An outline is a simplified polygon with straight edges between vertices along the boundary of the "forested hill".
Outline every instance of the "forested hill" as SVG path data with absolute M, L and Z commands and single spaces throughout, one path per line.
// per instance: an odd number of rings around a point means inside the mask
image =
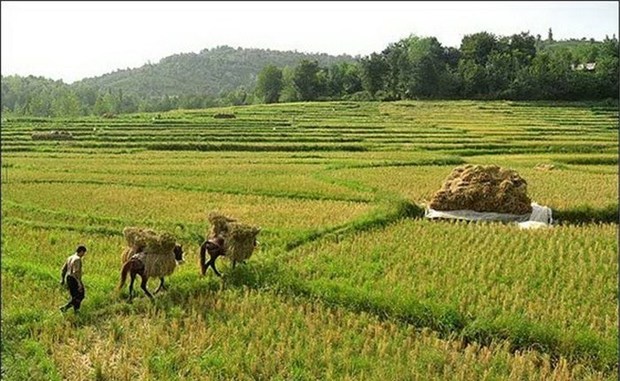
M 464 36 L 459 48 L 445 47 L 434 37 L 421 37 L 413 35 L 390 44 L 384 50 L 363 57 L 339 56 L 238 48 L 223 46 L 194 53 L 177 54 L 135 69 L 120 70 L 94 78 L 89 78 L 70 84 L 39 77 L 10 76 L 1 78 L 0 106 L 3 114 L 42 116 L 113 115 L 137 112 L 167 111 L 174 109 L 191 109 L 259 103 L 334 100 L 469 99 L 544 100 L 611 100 L 617 105 L 619 72 L 619 46 L 617 37 L 600 41 L 590 39 L 555 41 L 550 37 L 546 41 L 525 32 L 509 36 L 496 36 L 486 31 Z
M 222 46 L 211 49 L 205 49 L 198 53 L 187 53 L 177 54 L 161 59 L 159 63 L 154 64 L 148 63 L 139 68 L 120 70 L 97 77 L 84 79 L 75 83 L 77 86 L 84 85 L 105 89 L 121 90 L 124 94 L 132 94 L 140 97 L 161 96 L 176 96 L 196 94 L 218 96 L 242 87 L 249 91 L 255 86 L 258 73 L 267 65 L 295 67 L 303 59 L 316 61 L 322 66 L 330 66 L 335 63 L 344 62 L 354 62 L 355 58 L 348 55 L 331 56 L 324 53 L 316 54 L 258 49 L 233 48 L 228 46 Z

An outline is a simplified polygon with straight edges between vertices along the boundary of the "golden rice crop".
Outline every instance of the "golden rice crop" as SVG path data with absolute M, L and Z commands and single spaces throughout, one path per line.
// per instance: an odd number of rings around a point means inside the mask
M 63 183 L 31 184 L 9 184 L 4 190 L 3 196 L 22 204 L 33 205 L 45 210 L 63 211 L 70 215 L 74 214 L 93 215 L 131 221 L 151 220 L 169 224 L 174 224 L 181 221 L 194 224 L 203 224 L 208 210 L 221 209 L 244 220 L 250 220 L 264 228 L 298 230 L 343 223 L 371 210 L 374 206 L 367 203 L 348 201 L 343 201 L 294 199 L 256 195 L 241 195 L 221 193 L 212 193 L 110 185 L 80 184 L 78 194 L 74 189 Z M 63 217 L 62 222 L 67 220 Z
M 551 358 L 549 348 L 521 346 L 514 352 L 515 340 L 467 344 L 456 339 L 458 328 L 442 334 L 416 328 L 396 313 L 416 305 L 448 307 L 471 320 L 515 322 L 504 328 L 518 330 L 521 322 L 532 322 L 562 338 L 585 337 L 588 348 L 613 348 L 617 334 L 617 224 L 590 224 L 556 227 L 542 231 L 521 231 L 510 225 L 447 223 L 408 219 L 391 224 L 375 216 L 378 205 L 393 198 L 427 203 L 454 166 L 462 164 L 495 165 L 514 169 L 527 180 L 530 199 L 553 208 L 568 209 L 584 205 L 598 208 L 617 202 L 617 112 L 598 113 L 587 105 L 508 102 L 444 101 L 410 101 L 406 102 L 314 102 L 299 104 L 253 105 L 233 109 L 236 119 L 213 119 L 213 114 L 231 109 L 174 110 L 161 116 L 168 124 L 153 133 L 152 115 L 120 116 L 113 120 L 63 119 L 62 126 L 80 138 L 70 144 L 31 140 L 32 122 L 15 120 L 2 125 L 2 239 L 3 377 L 10 379 L 309 379 L 492 379 L 589 380 L 616 379 L 616 374 L 596 372 L 589 356 Z M 118 255 L 126 244 L 121 229 L 130 225 L 175 231 L 185 239 L 204 234 L 205 215 L 214 209 L 264 228 L 265 244 L 261 259 L 231 271 L 229 279 L 200 278 L 198 266 L 180 266 L 170 290 L 160 295 L 156 306 L 143 296 L 129 306 L 114 290 L 119 278 Z M 235 148 L 266 148 L 286 145 L 301 148 L 332 140 L 331 149 L 354 142 L 369 150 L 364 152 L 324 151 L 243 152 L 145 151 L 145 143 L 183 146 L 200 138 L 229 142 L 241 137 Z M 83 266 L 87 295 L 80 317 L 59 314 L 58 307 L 69 297 L 66 289 L 58 287 L 60 267 L 79 243 L 89 247 Z M 187 256 L 198 256 L 198 242 L 183 242 Z M 60 121 L 40 121 L 44 129 L 58 128 Z M 554 165 L 552 172 L 535 169 L 541 163 Z M 285 250 L 289 242 L 304 243 L 293 251 Z
M 138 377 L 165 378 L 180 374 L 188 378 L 239 379 L 265 378 L 344 379 L 446 379 L 467 380 L 487 377 L 510 380 L 527 379 L 567 379 L 587 377 L 593 380 L 606 379 L 605 375 L 572 365 L 561 359 L 559 367 L 553 367 L 549 358 L 530 351 L 519 352 L 512 355 L 505 344 L 495 343 L 488 347 L 441 339 L 428 330 L 420 332 L 364 314 L 357 314 L 312 303 L 305 303 L 250 291 L 226 291 L 216 295 L 210 294 L 189 298 L 187 311 L 145 312 L 146 318 L 133 315 L 109 318 L 98 327 L 86 325 L 81 336 L 62 336 L 55 340 L 46 334 L 44 339 L 53 348 L 52 355 L 60 374 L 66 378 L 84 379 L 92 377 L 99 368 L 103 376 L 117 379 Z M 149 352 L 151 356 L 144 356 L 136 347 Z M 75 367 L 75 358 L 80 359 L 81 368 Z
M 371 291 L 387 298 L 412 298 L 416 300 L 455 306 L 464 313 L 479 317 L 513 316 L 558 328 L 568 332 L 576 332 L 585 327 L 610 340 L 617 334 L 616 281 L 618 273 L 616 225 L 562 226 L 543 231 L 519 231 L 515 225 L 450 223 L 421 220 L 401 222 L 382 231 L 363 233 L 334 242 L 326 241 L 301 248 L 297 254 L 289 256 L 290 265 L 299 270 L 299 277 L 309 282 L 322 281 Z

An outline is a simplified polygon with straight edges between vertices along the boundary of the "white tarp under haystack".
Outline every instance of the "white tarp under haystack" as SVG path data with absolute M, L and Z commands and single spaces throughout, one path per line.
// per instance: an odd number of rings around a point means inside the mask
M 427 207 L 425 211 L 425 217 L 432 219 L 440 218 L 447 219 L 455 219 L 471 221 L 491 221 L 514 222 L 518 223 L 520 228 L 524 229 L 528 229 L 545 227 L 549 227 L 553 224 L 552 211 L 549 207 L 539 205 L 536 203 L 531 203 L 532 209 L 532 213 L 518 215 L 514 214 L 487 212 L 478 212 L 471 210 L 464 210 L 442 211 L 432 209 Z

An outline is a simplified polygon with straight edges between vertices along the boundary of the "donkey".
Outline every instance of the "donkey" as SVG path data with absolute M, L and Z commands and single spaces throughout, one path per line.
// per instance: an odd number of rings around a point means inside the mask
M 215 266 L 215 262 L 218 257 L 227 255 L 227 251 L 224 238 L 218 235 L 203 242 L 200 248 L 200 259 L 201 273 L 203 277 L 210 266 L 218 277 L 222 276 L 216 268 Z M 258 246 L 258 242 L 255 237 L 254 237 L 251 243 L 249 254 L 247 253 L 248 249 L 245 249 L 246 252 L 244 257 L 239 258 L 239 253 L 235 258 L 234 253 L 232 257 L 228 256 L 232 261 L 232 269 L 236 267 L 237 262 L 244 263 L 254 249 Z M 206 254 L 208 253 L 210 257 L 209 261 L 206 260 Z
M 128 272 L 131 278 L 129 289 L 129 302 L 132 302 L 133 296 L 133 285 L 137 274 L 141 276 L 141 288 L 148 297 L 153 301 L 153 296 L 147 289 L 148 277 L 160 277 L 160 283 L 154 293 L 158 293 L 162 289 L 167 289 L 164 283 L 164 277 L 172 274 L 177 265 L 184 263 L 182 245 L 176 244 L 173 250 L 170 254 L 170 257 L 166 257 L 164 261 L 151 262 L 154 257 L 159 256 L 160 258 L 161 254 L 148 254 L 141 251 L 133 255 L 123 264 L 121 272 L 121 280 L 118 289 L 123 289 Z
M 200 258 L 201 274 L 203 277 L 210 266 L 217 276 L 221 277 L 221 275 L 218 271 L 215 266 L 215 262 L 218 257 L 226 255 L 224 244 L 224 240 L 220 235 L 211 239 L 204 241 L 200 248 Z M 206 261 L 206 253 L 208 253 L 210 257 L 209 261 Z

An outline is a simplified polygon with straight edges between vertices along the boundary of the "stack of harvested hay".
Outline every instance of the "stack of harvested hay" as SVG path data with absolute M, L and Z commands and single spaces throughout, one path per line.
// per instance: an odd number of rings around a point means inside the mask
M 240 262 L 249 258 L 252 254 L 257 244 L 256 237 L 260 231 L 260 228 L 234 222 L 229 224 L 229 231 L 228 235 L 225 239 L 225 244 L 227 256 L 233 261 Z
M 535 166 L 535 169 L 543 171 L 549 171 L 554 169 L 556 167 L 552 164 L 539 164 Z
M 159 234 L 155 231 L 151 229 L 146 229 L 134 227 L 127 227 L 122 231 L 129 246 L 133 248 L 142 248 L 142 251 L 149 254 L 169 254 L 173 250 L 176 243 L 176 238 L 171 233 L 165 232 Z
M 210 212 L 208 219 L 212 226 L 208 235 L 210 239 L 220 235 L 225 241 L 224 247 L 227 257 L 235 263 L 243 261 L 249 258 L 252 254 L 257 244 L 256 238 L 261 229 L 257 227 L 236 222 L 236 220 L 215 212 Z
M 126 227 L 123 231 L 128 247 L 123 251 L 123 263 L 127 261 L 133 255 L 137 253 L 144 253 L 141 257 L 146 267 L 146 274 L 150 277 L 161 277 L 169 275 L 174 271 L 176 264 L 175 257 L 173 251 L 176 243 L 176 239 L 171 233 L 165 232 L 159 234 L 153 230 L 134 227 Z
M 49 132 L 36 132 L 31 135 L 32 140 L 72 140 L 73 136 L 71 132 L 67 131 L 58 131 L 54 130 Z
M 485 166 L 468 164 L 455 168 L 445 181 L 441 189 L 436 192 L 429 204 L 430 209 L 442 211 L 469 210 L 480 212 L 490 212 L 522 215 L 532 212 L 531 200 L 527 194 L 527 182 L 513 170 L 507 169 L 494 165 Z
M 236 118 L 236 115 L 235 115 L 231 113 L 217 113 L 213 115 L 214 118 L 219 119 L 231 119 Z
M 229 230 L 228 224 L 237 221 L 222 214 L 216 212 L 212 212 L 208 214 L 208 219 L 211 225 L 211 229 L 208 234 L 209 238 L 213 238 L 217 236 L 221 236 L 223 237 L 228 234 Z

